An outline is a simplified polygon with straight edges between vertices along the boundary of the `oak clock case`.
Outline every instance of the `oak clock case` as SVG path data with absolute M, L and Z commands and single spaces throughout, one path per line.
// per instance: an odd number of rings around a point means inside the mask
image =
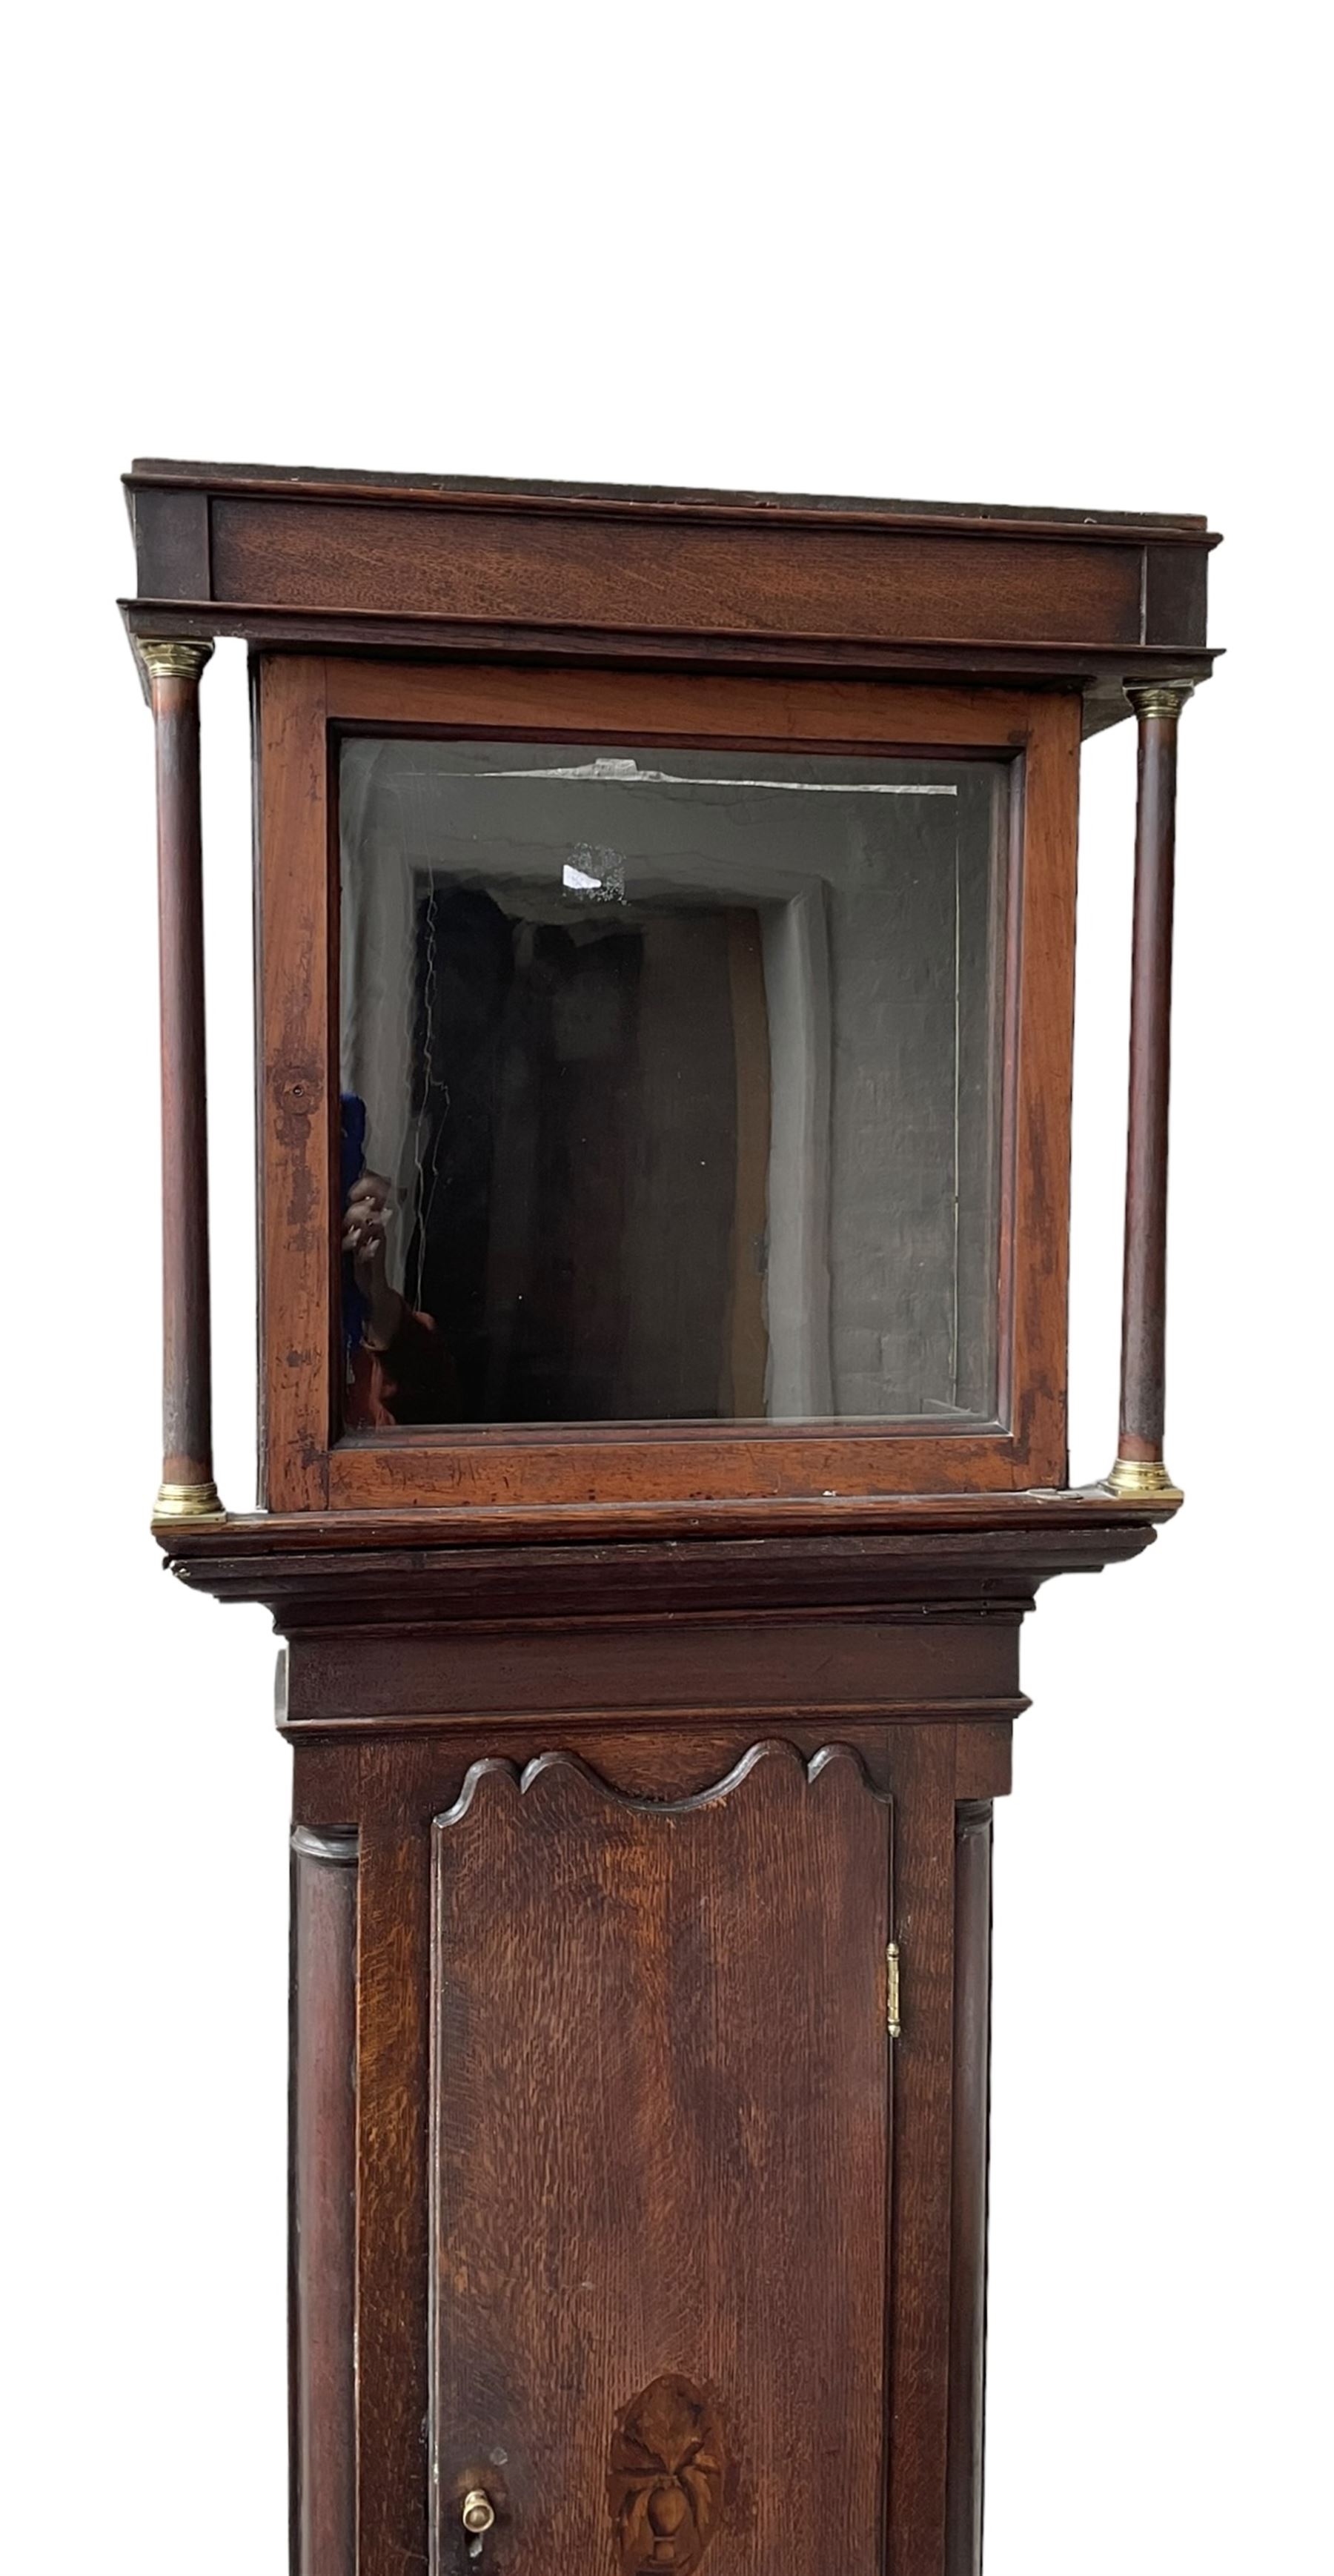
M 265 1602 L 281 1635 L 279 1726 L 293 1748 L 292 2565 L 296 2576 L 729 2569 L 733 2576 L 979 2576 L 981 2523 L 992 1816 L 1009 1783 L 1020 1626 L 1043 1579 L 1137 1555 L 1181 1502 L 1163 1455 L 1168 1036 L 1176 742 L 1182 707 L 1209 671 L 1202 520 L 145 463 L 128 476 L 138 591 L 124 606 L 157 738 L 163 1001 L 164 1463 L 154 1529 L 178 1578 L 221 1599 Z M 227 1511 L 212 1482 L 198 761 L 200 680 L 216 635 L 248 639 L 254 685 L 262 1509 Z M 1107 1480 L 1072 1490 L 1066 1454 L 1066 1287 L 1078 764 L 1082 738 L 1124 717 L 1139 728 L 1121 1419 Z

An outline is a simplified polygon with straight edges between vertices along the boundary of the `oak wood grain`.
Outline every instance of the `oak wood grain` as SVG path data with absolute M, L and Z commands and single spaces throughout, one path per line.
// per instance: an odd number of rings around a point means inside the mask
M 356 2576 L 356 2448 L 354 2342 L 356 2247 L 355 2167 L 357 1846 L 355 1828 L 299 1828 L 293 1834 L 292 1885 L 291 2252 L 292 2576 Z
M 1074 952 L 1079 750 L 1078 711 L 1069 699 L 1051 698 L 1035 717 L 1026 751 L 1022 836 L 1012 864 L 1023 885 L 1012 910 L 1017 957 L 1008 982 L 1015 1013 L 1007 1032 L 1006 1096 L 1013 1104 L 1013 1138 L 1002 1164 L 1012 1194 L 1012 1230 L 1002 1217 L 1002 1262 L 1012 1266 L 1010 1419 L 1013 1427 L 1012 1482 L 1017 1488 L 1067 1483 L 1067 1336 L 1070 1143 L 1074 1018 Z
M 908 1729 L 895 1743 L 896 1923 L 902 1954 L 903 2034 L 896 2048 L 894 2264 L 895 2292 L 889 2328 L 890 2504 L 887 2576 L 934 2576 L 944 2565 L 949 2421 L 950 2345 L 949 2289 L 952 2223 L 950 2139 L 953 2089 L 953 1939 L 956 1754 L 953 1729 Z
M 329 848 L 328 760 L 323 663 L 293 658 L 266 663 L 259 688 L 257 719 L 258 803 L 257 965 L 259 994 L 259 1095 L 261 1350 L 260 1498 L 277 1511 L 318 1508 L 328 1500 L 327 1458 L 331 1424 L 335 1259 L 330 1012 L 336 930 Z
M 381 504 L 216 498 L 211 509 L 212 578 L 218 598 L 285 606 L 426 613 L 490 621 L 634 627 L 642 621 L 694 629 L 1013 642 L 1138 644 L 1143 549 L 1132 541 L 1088 547 L 1074 537 L 1018 543 L 994 530 L 985 550 L 950 533 L 750 523 L 742 529 L 641 518 L 448 511 L 407 513 Z
M 441 1734 L 354 1748 L 311 1741 L 297 1745 L 298 1807 L 305 1813 L 355 1810 L 361 1852 L 358 1975 L 358 2576 L 420 2576 L 427 2564 L 429 2477 L 422 2436 L 429 2400 L 427 2361 L 428 2282 L 434 2277 L 428 2249 L 428 2102 L 435 2096 L 455 2120 L 473 2121 L 464 2144 L 481 2168 L 537 2152 L 550 2091 L 529 2063 L 494 2071 L 471 2103 L 456 2091 L 438 2047 L 436 2084 L 428 2079 L 433 1976 L 437 2032 L 445 2011 L 463 2015 L 463 2046 L 490 2048 L 546 2052 L 553 2066 L 568 2064 L 570 2093 L 588 2052 L 570 2039 L 567 1999 L 578 2031 L 596 2012 L 603 2051 L 586 2080 L 599 2099 L 599 2063 L 628 2100 L 663 2085 L 674 2099 L 693 2063 L 699 2077 L 690 2097 L 709 2136 L 715 2071 L 723 2104 L 729 2099 L 727 2059 L 712 2025 L 692 2042 L 690 2017 L 676 2008 L 668 2025 L 642 2013 L 623 2052 L 620 1949 L 597 1913 L 587 1920 L 571 1899 L 580 1887 L 634 1913 L 642 1898 L 653 1924 L 662 1894 L 661 1870 L 640 1845 L 654 1843 L 655 1829 L 711 1815 L 720 1783 L 744 1771 L 724 1805 L 756 1785 L 760 1766 L 744 1767 L 757 1739 L 742 1721 L 724 1725 L 613 1730 L 585 1723 L 566 1724 L 554 1742 L 550 1725 L 531 1724 L 507 1739 L 505 1758 L 499 1760 L 486 1733 Z M 689 1966 L 703 1938 L 725 1984 L 735 1973 L 760 2000 L 770 2026 L 747 2060 L 747 2084 L 789 2087 L 799 2108 L 784 2124 L 779 2201 L 810 2200 L 817 2245 L 832 2232 L 843 2263 L 878 2242 L 876 2210 L 889 2210 L 893 2299 L 886 2302 L 884 2267 L 861 2284 L 863 2301 L 875 2287 L 883 2357 L 870 2371 L 888 2426 L 889 2451 L 844 2405 L 842 2380 L 819 2382 L 832 2401 L 823 2417 L 825 2453 L 836 2459 L 851 2420 L 875 2461 L 875 2511 L 865 2510 L 858 2555 L 842 2562 L 871 2576 L 919 2576 L 938 2569 L 944 2541 L 951 2367 L 950 2288 L 953 2238 L 950 2126 L 958 2119 L 953 2099 L 954 1820 L 959 1770 L 958 1731 L 953 1725 L 898 1728 L 855 1723 L 840 1727 L 836 1737 L 800 1715 L 783 1727 L 781 1749 L 764 1759 L 786 1783 L 770 1815 L 762 1797 L 736 1845 L 704 1833 L 672 1900 L 671 1992 L 687 2000 L 699 1991 L 699 1975 Z M 827 2003 L 811 1982 L 812 1962 L 828 1964 L 811 1924 L 837 1925 L 840 1956 L 868 1965 L 873 1933 L 879 1975 L 876 2021 L 883 2015 L 883 1921 L 865 1922 L 866 1876 L 859 1858 L 867 1813 L 888 1816 L 892 1805 L 897 1904 L 893 1920 L 904 1958 L 904 2031 L 893 2070 L 896 2127 L 904 2142 L 891 2189 L 887 2158 L 880 2165 L 885 2197 L 851 2203 L 829 2195 L 829 2146 L 867 2118 L 856 2038 L 850 2056 L 838 2006 L 838 2038 L 816 2039 L 812 2061 L 804 2015 Z M 487 1837 L 473 1846 L 473 1875 L 454 1891 L 459 1944 L 430 1935 L 432 1821 L 463 1805 L 452 1831 L 465 1829 L 474 1800 L 463 1797 L 472 1772 L 474 1792 L 498 1793 L 506 1824 L 500 1849 Z M 711 2248 L 705 2267 L 734 2345 L 750 2316 L 756 2354 L 768 2353 L 774 2338 L 762 2288 L 751 2293 L 747 2271 L 785 2240 L 761 2231 L 759 2257 L 747 2239 L 745 2265 L 738 2264 L 731 2222 L 716 2233 L 706 2212 L 690 2241 Z M 606 2485 L 613 2420 L 655 2376 L 645 2360 L 642 2377 L 615 2393 L 615 2407 L 602 2407 L 598 2503 L 608 2567 L 615 2563 Z M 646 2162 L 632 2185 L 641 2207 L 675 2210 L 670 2181 L 662 2186 L 655 2123 L 637 2118 L 632 2135 Z M 568 1802 L 578 1851 L 573 1877 L 559 1858 L 560 1842 L 539 1828 L 535 1842 L 523 1817 L 541 1818 L 551 1796 Z M 783 2029 L 792 2016 L 792 1984 L 772 1943 L 775 1905 L 795 1944 L 798 2056 L 789 2059 Z M 744 2437 L 734 2455 L 743 2465 L 775 2438 L 745 2407 L 728 2415 Z M 511 2390 L 524 2352 L 506 2347 L 509 2359 L 497 2383 L 459 2360 L 460 2388 Z M 580 2373 L 552 2382 L 539 2344 L 539 2369 L 530 2386 L 547 2385 L 551 2406 L 582 2402 Z M 804 2328 L 791 2330 L 774 2367 L 788 2392 L 799 2385 Z M 491 2487 L 499 2465 L 492 2460 L 481 2478 L 477 2442 L 460 2444 L 455 2472 Z M 644 2314 L 643 2282 L 657 2280 L 663 2265 L 652 2260 L 634 2271 L 636 2289 L 624 2312 L 631 2322 Z M 505 2195 L 496 2191 L 488 2221 L 495 2247 L 524 2240 L 504 2223 Z M 805 2445 L 814 2437 L 802 2431 L 794 2455 L 800 2469 L 795 2504 L 803 2512 Z M 746 2174 L 719 2185 L 724 2211 L 733 2187 L 754 2203 Z M 839 1813 L 806 1847 L 802 1822 Z M 785 2409 L 795 2401 L 779 2392 L 783 2456 L 790 2446 Z M 513 2328 L 504 2289 L 495 2336 Z M 888 1845 L 876 1842 L 886 1864 L 878 1904 L 889 1900 Z M 441 2186 L 439 2210 L 458 2209 L 458 2195 Z M 592 2116 L 576 2099 L 570 2113 L 576 2129 Z M 652 2072 L 640 2079 L 636 2049 L 647 2048 Z M 840 2313 L 855 2320 L 864 2310 L 840 2296 Z M 834 1762 L 818 1760 L 832 1740 L 843 1748 Z M 536 1762 L 528 1793 L 519 1794 L 518 1779 Z M 526 1995 L 529 1978 L 549 1981 L 541 1994 Z M 665 2241 L 685 2242 L 675 2218 Z M 558 2301 L 543 2329 L 554 2334 Z M 616 1824 L 608 1835 L 608 1791 Z M 688 2367 L 681 2354 L 663 2369 Z M 516 2143 L 516 2129 L 525 2130 L 530 2146 Z M 592 2434 L 584 2433 L 585 2455 L 591 2458 Z M 511 2448 L 500 2435 L 488 2447 Z M 817 1808 L 834 1791 L 833 1808 Z
M 425 2576 L 427 2561 L 426 2361 L 427 2217 L 424 2191 L 428 2116 L 428 1996 L 429 1886 L 427 1820 L 413 1810 L 410 1779 L 381 1747 L 367 1747 L 363 1758 L 358 1973 L 357 2576 Z
M 999 755 L 1024 749 L 1031 720 L 1031 696 L 1020 690 L 929 687 L 850 680 L 812 680 L 797 688 L 771 678 L 670 672 L 646 674 L 607 668 L 533 672 L 497 661 L 431 667 L 331 658 L 324 676 L 330 720 L 355 728 L 457 731 L 472 736 L 520 734 L 539 722 L 544 735 L 585 739 L 591 734 L 683 744 L 704 740 L 746 748 L 967 752 Z
M 992 1808 L 989 1799 L 970 1798 L 956 1805 L 950 2318 L 950 2383 L 945 2576 L 982 2576 L 983 2462 L 990 2045 Z
M 667 1620 L 616 1614 L 605 1620 L 474 1623 L 452 1626 L 445 1652 L 438 1629 L 357 1635 L 346 1627 L 294 1640 L 284 1724 L 332 1727 L 351 1722 L 502 1723 L 525 1714 L 625 1717 L 643 1725 L 674 1717 L 785 1714 L 808 1705 L 876 1716 L 889 1702 L 916 1716 L 955 1715 L 956 1706 L 1014 1714 L 1018 1709 L 1017 1629 L 1013 1619 L 975 1618 L 952 1624 L 826 1616 L 802 1621 L 759 1612 L 729 1619 L 691 1617 L 677 1610 Z
M 492 2562 L 499 2571 L 605 2565 L 614 2427 L 663 2373 L 680 2374 L 712 2401 L 725 2454 L 720 2509 L 728 2563 L 742 2576 L 825 2563 L 870 2576 L 882 2561 L 889 2066 L 883 1983 L 890 1894 L 890 1814 L 847 1749 L 818 1753 L 810 1766 L 779 1744 L 753 1746 L 723 1782 L 673 1804 L 627 1799 L 562 1751 L 527 1766 L 478 1763 L 435 1830 L 433 2148 L 434 2411 L 439 2525 L 435 2568 L 457 2566 L 457 2503 L 471 2485 L 486 2485 L 499 2514 Z M 660 2478 L 653 2489 L 673 2530 L 687 2530 L 682 2489 Z M 668 2549 L 624 2543 L 623 2566 L 685 2565 Z

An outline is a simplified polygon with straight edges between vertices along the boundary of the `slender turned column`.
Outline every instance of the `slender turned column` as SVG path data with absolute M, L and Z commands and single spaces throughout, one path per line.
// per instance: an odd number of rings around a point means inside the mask
M 355 2272 L 357 1832 L 352 1828 L 298 1829 L 293 1832 L 290 2279 L 292 2576 L 356 2576 Z
M 1168 1133 L 1177 728 L 1190 687 L 1176 684 L 1132 688 L 1128 694 L 1138 720 L 1139 740 L 1120 1422 L 1117 1459 L 1107 1482 L 1112 1491 L 1127 1498 L 1181 1500 L 1163 1461 Z
M 992 1802 L 970 1801 L 956 1805 L 949 2403 L 947 2466 L 945 2576 L 980 2576 L 982 2551 L 984 2391 L 990 2048 Z
M 163 1213 L 163 1470 L 154 1519 L 217 1516 L 221 1510 L 212 1470 L 205 1044 L 198 681 L 213 648 L 208 642 L 147 641 L 137 647 L 149 680 L 156 746 L 160 965 Z

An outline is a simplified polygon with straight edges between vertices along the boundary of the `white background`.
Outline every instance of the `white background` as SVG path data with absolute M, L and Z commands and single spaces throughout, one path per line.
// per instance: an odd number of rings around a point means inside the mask
M 146 1529 L 157 1473 L 156 1018 L 150 728 L 112 602 L 133 580 L 118 474 L 135 453 L 1207 512 L 1229 541 L 1214 561 L 1211 630 L 1229 653 L 1183 722 L 1168 1454 L 1189 1508 L 1140 1564 L 1050 1588 L 1028 1630 L 1015 1797 L 999 1811 L 988 2576 L 1328 2576 L 1328 1686 L 1314 1646 L 1327 1577 L 1330 784 L 1324 720 L 1332 642 L 1317 19 L 1303 10 L 781 7 L 304 9 L 28 9 L 14 43 L 5 240 L 16 274 L 4 492 L 7 1513 L 4 1748 L 6 2369 L 0 2557 L 6 2576 L 279 2576 L 285 2565 L 284 2119 L 287 1757 L 268 1723 L 273 1644 L 260 1610 L 214 1608 L 166 1581 Z M 1097 1477 L 1113 1452 L 1134 745 L 1129 725 L 1092 744 L 1084 771 L 1072 1366 L 1074 1476 Z M 220 1484 L 234 1505 L 253 1498 L 248 778 L 242 647 L 222 646 L 204 682 Z

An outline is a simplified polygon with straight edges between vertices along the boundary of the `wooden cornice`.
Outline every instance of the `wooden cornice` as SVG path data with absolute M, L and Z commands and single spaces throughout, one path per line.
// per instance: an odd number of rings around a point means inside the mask
M 1205 629 L 1205 564 L 1218 539 L 1201 518 L 464 478 L 400 476 L 140 460 L 125 479 L 138 556 L 137 594 L 121 604 L 133 638 L 240 635 L 259 649 L 621 663 L 661 667 L 992 681 L 1080 689 L 1091 731 L 1123 714 L 1127 680 L 1202 681 L 1213 666 Z

